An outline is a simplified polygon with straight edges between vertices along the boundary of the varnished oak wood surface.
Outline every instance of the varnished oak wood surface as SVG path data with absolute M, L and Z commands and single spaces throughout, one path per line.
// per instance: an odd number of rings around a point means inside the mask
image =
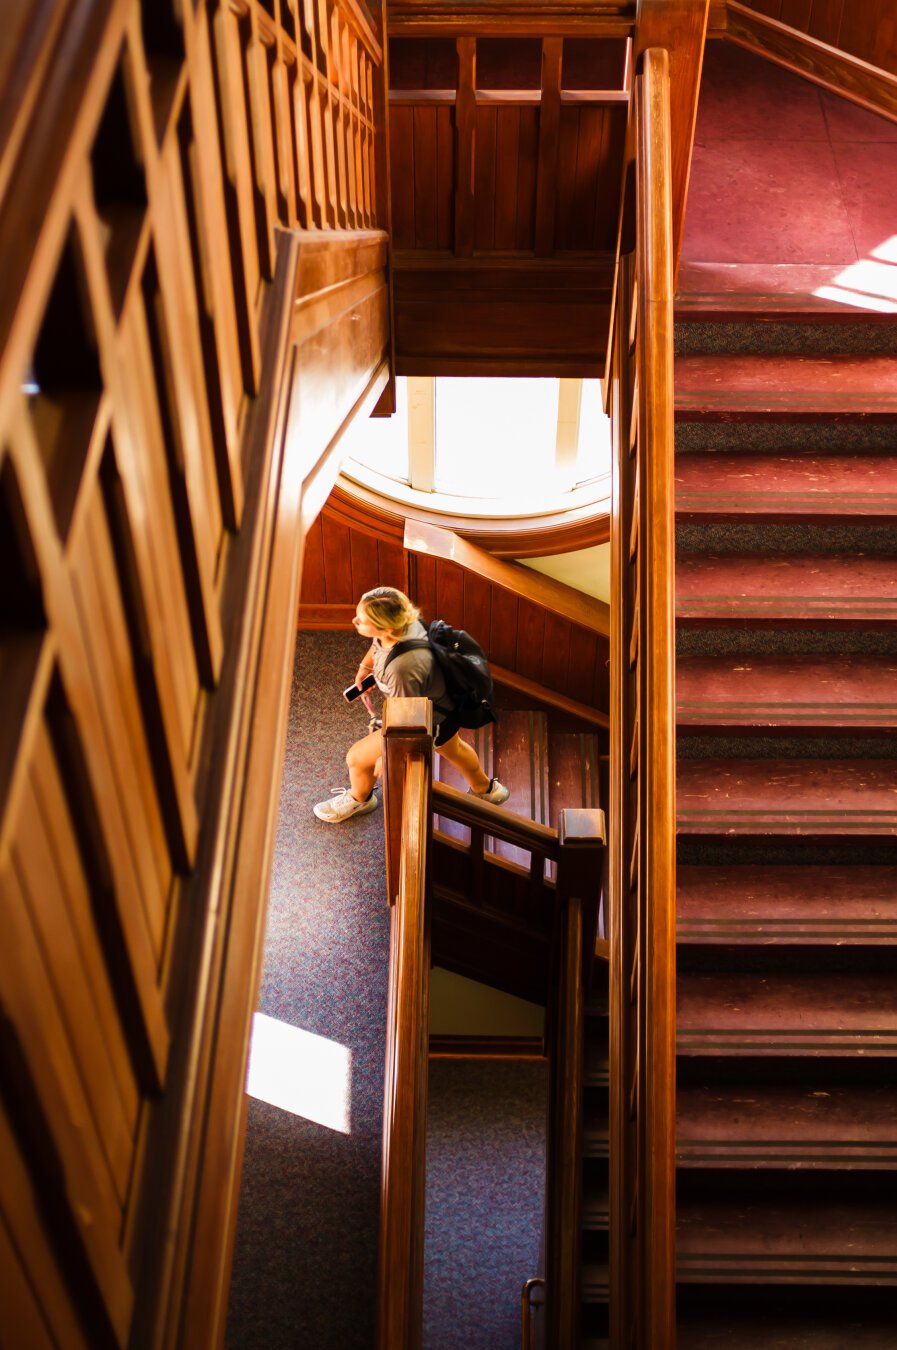
M 257 0 L 181 7 L 127 0 L 17 3 L 0 63 L 0 529 L 5 580 L 0 651 L 5 700 L 0 756 L 0 884 L 10 936 L 0 960 L 0 992 L 9 1030 L 0 1049 L 4 1095 L 3 1272 L 19 1292 L 2 1334 L 16 1344 L 154 1347 L 216 1343 L 221 1331 L 240 1162 L 245 1055 L 255 992 L 289 691 L 303 528 L 332 488 L 340 428 L 374 402 L 389 377 L 387 247 L 380 169 L 386 144 L 374 114 L 384 31 L 355 2 L 324 4 L 313 31 L 302 33 L 306 10 L 281 3 L 276 20 Z
M 893 8 L 889 0 L 865 0 L 861 3 L 853 3 L 849 0 L 829 0 L 824 4 L 795 4 L 788 0 L 759 0 L 755 3 L 743 3 L 739 0 L 726 0 L 726 32 L 738 32 L 743 25 L 770 42 L 770 55 L 774 53 L 777 40 L 774 34 L 783 27 L 810 40 L 808 46 L 835 49 L 876 75 L 881 72 L 897 77 L 897 49 L 894 42 Z M 802 69 L 798 73 L 809 73 Z
M 830 27 L 823 21 L 810 32 L 800 30 L 736 0 L 727 0 L 725 37 L 875 113 L 897 121 L 897 58 L 876 42 L 870 17 L 863 6 L 852 6 L 849 12 L 850 27 L 849 46 L 838 36 L 846 31 L 843 23 L 849 11 L 842 9 L 841 23 L 833 14 Z M 865 16 L 859 24 L 855 21 L 861 13 Z

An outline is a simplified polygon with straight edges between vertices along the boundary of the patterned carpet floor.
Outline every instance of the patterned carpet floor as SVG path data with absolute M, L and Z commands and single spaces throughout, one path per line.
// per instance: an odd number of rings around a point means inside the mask
M 341 699 L 364 648 L 355 634 L 299 633 L 267 926 L 259 1012 L 274 1023 L 322 1039 L 349 1060 L 348 1131 L 332 1128 L 263 1100 L 250 1101 L 226 1339 L 227 1350 L 373 1350 L 374 1339 L 384 1053 L 389 935 L 383 864 L 383 822 L 381 810 L 334 827 L 320 822 L 311 813 L 314 804 L 348 782 L 343 757 L 350 742 L 367 731 L 367 714 Z M 479 1064 L 435 1061 L 431 1064 L 424 1306 L 426 1350 L 518 1350 L 520 1286 L 537 1271 L 541 1232 L 547 1075 L 544 1063 Z M 297 1065 L 282 1063 L 285 1081 Z

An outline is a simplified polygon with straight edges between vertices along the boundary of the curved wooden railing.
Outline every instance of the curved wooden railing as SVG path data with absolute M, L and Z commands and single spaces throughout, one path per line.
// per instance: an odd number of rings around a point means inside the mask
M 612 539 L 613 588 L 620 602 L 613 615 L 611 646 L 610 951 L 611 1118 L 610 1123 L 611 1345 L 669 1350 L 675 1345 L 674 1284 L 675 850 L 673 425 L 672 272 L 669 72 L 665 50 L 646 50 L 636 82 L 632 160 L 634 218 L 624 220 L 623 239 L 635 232 L 635 252 L 622 257 L 617 300 L 612 377 L 615 434 Z

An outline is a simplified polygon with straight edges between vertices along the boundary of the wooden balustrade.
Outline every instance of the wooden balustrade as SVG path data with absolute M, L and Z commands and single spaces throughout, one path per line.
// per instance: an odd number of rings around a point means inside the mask
M 624 221 L 623 239 L 635 233 L 636 251 L 621 260 L 614 335 L 612 389 L 615 434 L 612 539 L 613 591 L 620 601 L 612 616 L 611 648 L 610 953 L 611 1118 L 610 1122 L 611 1344 L 665 1350 L 675 1344 L 674 1280 L 675 796 L 673 633 L 674 536 L 672 511 L 673 437 L 671 180 L 668 59 L 664 50 L 645 51 L 636 83 L 634 135 L 635 221 Z
M 0 530 L 4 575 L 0 654 L 5 699 L 0 754 L 0 879 L 5 940 L 0 951 L 3 1164 L 0 1214 L 12 1241 L 2 1256 L 4 1339 L 20 1345 L 50 1342 L 71 1347 L 209 1345 L 220 1341 L 239 1174 L 246 1051 L 255 996 L 288 701 L 304 526 L 331 489 L 340 427 L 372 406 L 389 379 L 387 237 L 383 229 L 382 22 L 352 0 L 211 0 L 201 4 L 24 0 L 16 6 L 0 66 Z
M 383 737 L 383 786 L 388 898 L 391 910 L 389 997 L 387 1020 L 379 1263 L 377 1350 L 415 1350 L 421 1341 L 429 1024 L 430 942 L 426 868 L 429 836 L 432 739 L 432 704 L 426 699 L 387 699 L 384 710 Z

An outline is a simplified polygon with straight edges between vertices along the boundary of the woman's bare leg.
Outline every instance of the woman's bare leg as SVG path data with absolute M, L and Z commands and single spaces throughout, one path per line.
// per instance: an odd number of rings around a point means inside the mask
M 476 793 L 486 793 L 489 789 L 491 780 L 484 771 L 473 747 L 461 739 L 460 734 L 456 733 L 450 740 L 443 745 L 435 747 L 437 753 L 443 756 L 462 774 L 472 791 Z
M 382 734 L 378 731 L 366 736 L 352 745 L 346 755 L 346 762 L 349 772 L 351 794 L 359 802 L 366 801 L 373 789 L 378 764 L 382 751 Z

